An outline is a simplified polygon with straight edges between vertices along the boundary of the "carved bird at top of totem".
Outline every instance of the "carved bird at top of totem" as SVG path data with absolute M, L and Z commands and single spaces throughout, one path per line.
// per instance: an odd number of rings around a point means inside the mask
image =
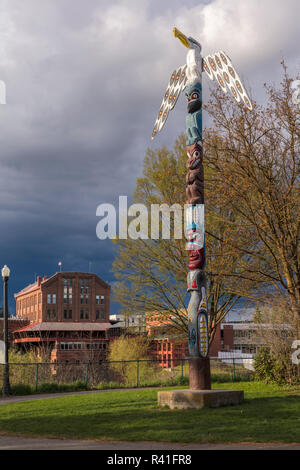
M 186 64 L 173 71 L 168 84 L 154 127 L 152 134 L 152 140 L 161 131 L 167 119 L 169 113 L 174 107 L 181 92 L 189 85 L 196 81 L 201 82 L 202 71 L 205 71 L 208 77 L 212 80 L 216 79 L 225 94 L 229 90 L 237 102 L 243 102 L 248 109 L 252 111 L 252 104 L 240 79 L 228 56 L 222 50 L 202 58 L 201 53 L 201 46 L 196 40 L 191 37 L 187 37 L 176 28 L 174 28 L 173 33 L 189 50 L 187 54 Z

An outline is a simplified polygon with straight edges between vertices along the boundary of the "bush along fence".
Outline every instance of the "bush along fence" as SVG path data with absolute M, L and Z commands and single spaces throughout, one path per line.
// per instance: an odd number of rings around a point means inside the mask
M 188 359 L 179 359 L 175 361 L 177 365 L 171 368 L 162 368 L 159 360 L 145 360 L 87 362 L 73 363 L 69 362 L 59 363 L 55 362 L 47 363 L 43 362 L 35 363 L 9 363 L 10 384 L 14 394 L 22 394 L 44 392 L 67 391 L 90 389 L 101 389 L 133 387 L 158 386 L 188 385 Z M 212 381 L 219 382 L 247 380 L 252 380 L 254 375 L 252 371 L 246 368 L 241 359 L 226 357 L 225 361 L 218 358 L 210 358 Z M 0 364 L 0 383 L 3 383 L 3 364 Z

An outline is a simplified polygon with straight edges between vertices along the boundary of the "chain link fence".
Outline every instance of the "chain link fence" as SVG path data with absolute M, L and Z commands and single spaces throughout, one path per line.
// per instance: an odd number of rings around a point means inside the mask
M 82 389 L 100 389 L 130 387 L 188 385 L 188 374 L 189 368 L 188 359 L 178 359 L 174 368 L 162 368 L 159 360 L 104 361 L 99 362 L 63 363 L 9 363 L 9 370 L 10 384 L 14 393 L 27 393 Z M 226 361 L 218 358 L 210 358 L 212 382 L 223 382 L 247 380 L 252 380 L 254 376 L 253 371 L 243 365 L 243 359 L 226 357 Z M 3 375 L 4 365 L 0 364 L 0 383 L 3 383 Z

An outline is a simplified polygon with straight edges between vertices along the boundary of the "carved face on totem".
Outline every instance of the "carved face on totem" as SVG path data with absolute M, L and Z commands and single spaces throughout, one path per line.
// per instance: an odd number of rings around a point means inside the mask
M 186 87 L 185 92 L 188 104 L 187 109 L 188 107 L 188 113 L 193 113 L 201 109 L 202 105 L 202 88 L 201 83 L 193 83 L 195 84 Z
M 202 269 L 204 268 L 205 264 L 205 253 L 203 248 L 199 250 L 189 250 L 189 270 Z
M 202 159 L 203 155 L 202 146 L 200 142 L 197 142 L 192 145 L 186 147 L 187 154 L 188 158 L 186 165 L 187 169 L 191 170 L 197 168 L 202 163 Z

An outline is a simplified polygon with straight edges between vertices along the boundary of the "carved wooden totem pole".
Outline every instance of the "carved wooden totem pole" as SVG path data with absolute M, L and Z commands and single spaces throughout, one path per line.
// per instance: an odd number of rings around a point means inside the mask
M 187 101 L 186 132 L 186 143 L 187 161 L 186 165 L 188 172 L 186 178 L 186 206 L 185 210 L 187 247 L 189 254 L 189 270 L 187 278 L 187 289 L 191 294 L 188 309 L 188 329 L 190 389 L 199 390 L 210 389 L 209 345 L 207 303 L 206 298 L 205 255 L 204 206 L 204 184 L 202 134 L 202 71 L 204 70 L 211 80 L 216 79 L 225 93 L 229 90 L 237 102 L 243 102 L 248 109 L 253 109 L 250 100 L 229 58 L 224 52 L 220 51 L 202 58 L 201 53 L 201 45 L 193 38 L 187 37 L 174 27 L 174 34 L 188 49 L 186 64 L 180 67 L 172 73 L 162 104 L 153 129 L 152 140 L 160 130 L 161 131 L 166 121 L 169 111 L 173 109 L 182 90 L 185 90 Z

